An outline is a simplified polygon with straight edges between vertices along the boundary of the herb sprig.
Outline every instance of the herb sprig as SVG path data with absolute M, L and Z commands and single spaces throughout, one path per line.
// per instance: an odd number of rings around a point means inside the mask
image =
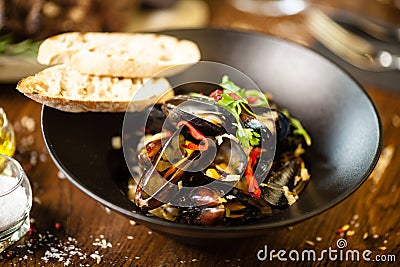
M 235 117 L 236 121 L 235 125 L 237 128 L 236 136 L 244 147 L 249 148 L 247 147 L 258 145 L 260 141 L 260 136 L 257 132 L 250 128 L 244 128 L 241 123 L 239 116 L 243 108 L 251 115 L 256 116 L 253 112 L 247 108 L 249 105 L 248 99 L 252 98 L 256 100 L 251 106 L 268 106 L 268 100 L 265 94 L 264 94 L 258 90 L 246 90 L 238 86 L 228 79 L 230 78 L 225 75 L 222 79 L 220 86 L 224 89 L 222 95 L 220 93 L 221 99 L 216 103 L 226 108 Z M 301 135 L 304 139 L 307 145 L 311 147 L 311 138 L 299 120 L 291 116 L 286 108 L 283 112 L 289 119 L 290 123 L 294 128 L 293 133 L 297 135 Z M 232 93 L 240 98 L 239 100 L 232 97 Z
M 235 118 L 236 122 L 233 124 L 237 127 L 236 136 L 241 144 L 246 148 L 260 144 L 260 135 L 253 129 L 244 127 L 240 119 L 240 115 L 243 109 L 251 115 L 256 116 L 248 107 L 249 104 L 247 99 L 249 92 L 253 95 L 260 97 L 260 101 L 267 101 L 264 95 L 255 94 L 256 90 L 246 90 L 239 87 L 231 81 L 230 81 L 228 76 L 224 75 L 220 84 L 223 89 L 223 93 L 218 95 L 219 97 L 217 104 L 223 107 L 229 111 Z
M 297 119 L 291 116 L 288 110 L 284 109 L 282 111 L 285 116 L 289 118 L 290 123 L 294 128 L 293 133 L 299 135 L 303 136 L 303 137 L 305 141 L 308 146 L 311 146 L 312 141 L 310 136 L 301 123 L 300 120 Z
M 14 40 L 11 34 L 6 34 L 1 36 L 0 37 L 0 55 L 10 56 L 21 55 L 27 56 L 31 56 L 33 57 L 37 55 L 38 49 L 41 43 L 41 41 L 34 41 L 30 39 L 26 39 L 20 42 L 14 42 Z

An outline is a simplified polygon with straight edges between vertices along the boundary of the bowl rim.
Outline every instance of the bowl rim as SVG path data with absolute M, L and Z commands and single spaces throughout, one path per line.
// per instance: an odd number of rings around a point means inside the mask
M 363 94 L 367 99 L 373 110 L 376 116 L 377 124 L 378 144 L 372 161 L 368 168 L 353 188 L 330 201 L 329 204 L 297 217 L 276 222 L 260 223 L 252 223 L 240 225 L 224 226 L 213 226 L 191 225 L 172 222 L 153 216 L 147 216 L 139 212 L 129 211 L 104 199 L 93 192 L 83 184 L 76 180 L 68 170 L 61 164 L 47 140 L 45 129 L 44 120 L 46 109 L 52 109 L 43 105 L 41 113 L 41 126 L 43 138 L 47 149 L 52 159 L 55 164 L 77 188 L 90 197 L 103 205 L 144 225 L 156 231 L 157 227 L 174 229 L 180 231 L 201 231 L 216 235 L 216 239 L 222 236 L 229 238 L 228 234 L 238 232 L 245 233 L 289 226 L 308 219 L 329 210 L 346 199 L 360 187 L 370 175 L 375 167 L 379 159 L 383 144 L 383 130 L 380 115 L 372 99 L 360 82 L 355 79 L 348 71 L 333 61 L 314 49 L 305 45 L 293 42 L 289 40 L 259 32 L 249 31 L 220 27 L 204 27 L 206 28 L 189 29 L 180 29 L 164 30 L 156 33 L 164 34 L 167 33 L 177 33 L 187 31 L 205 31 L 224 32 L 250 35 L 269 39 L 306 50 L 323 59 L 342 71 L 346 77 L 350 79 Z

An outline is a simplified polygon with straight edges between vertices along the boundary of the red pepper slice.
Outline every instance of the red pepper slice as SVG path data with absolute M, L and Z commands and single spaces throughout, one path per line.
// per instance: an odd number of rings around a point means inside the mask
M 191 135 L 197 140 L 203 141 L 204 142 L 199 144 L 201 145 L 197 145 L 193 143 L 188 143 L 190 144 L 186 145 L 191 147 L 186 147 L 193 150 L 197 150 L 204 151 L 208 149 L 208 145 L 209 145 L 207 138 L 190 123 L 187 121 L 181 121 L 176 125 L 179 127 L 183 125 L 184 125 L 188 128 Z
M 250 153 L 248 161 L 245 172 L 245 177 L 248 185 L 249 191 L 252 195 L 258 198 L 261 196 L 261 190 L 257 181 L 254 176 L 253 169 L 257 161 L 257 159 L 260 155 L 261 153 L 261 149 L 259 148 L 253 148 Z
M 241 97 L 240 97 L 234 93 L 228 93 L 228 94 L 232 99 L 237 100 L 241 100 Z
M 183 147 L 191 150 L 195 150 L 204 151 L 208 149 L 208 143 L 206 143 L 207 145 L 201 143 L 198 145 L 194 143 L 190 142 L 191 143 L 181 145 L 183 146 Z

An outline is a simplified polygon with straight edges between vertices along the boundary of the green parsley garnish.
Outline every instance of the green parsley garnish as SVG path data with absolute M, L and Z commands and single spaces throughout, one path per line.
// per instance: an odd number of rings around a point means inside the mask
M 243 109 L 251 115 L 256 116 L 248 107 L 247 95 L 246 93 L 247 91 L 239 87 L 231 81 L 230 81 L 228 76 L 224 75 L 222 79 L 220 86 L 224 89 L 222 94 L 218 95 L 222 98 L 216 103 L 229 111 L 235 118 L 236 122 L 233 124 L 237 127 L 236 136 L 241 144 L 246 148 L 260 144 L 260 136 L 254 129 L 248 128 L 244 128 L 240 120 L 240 115 Z M 235 94 L 239 99 L 232 97 L 231 93 Z M 266 100 L 265 96 L 262 100 Z
M 224 89 L 224 93 L 226 93 L 230 92 L 235 94 L 245 101 L 248 105 L 248 103 L 247 99 L 251 97 L 252 97 L 258 100 L 257 101 L 253 106 L 264 106 L 268 105 L 268 101 L 266 95 L 261 92 L 262 91 L 256 90 L 246 90 L 237 86 L 237 85 L 228 79 L 230 78 L 226 75 L 225 74 L 222 78 L 222 83 L 221 81 L 220 86 Z
M 293 133 L 299 135 L 303 136 L 303 137 L 305 141 L 308 146 L 311 146 L 311 142 L 312 143 L 310 135 L 308 133 L 304 128 L 299 120 L 291 116 L 288 110 L 284 109 L 283 111 L 282 109 L 282 113 L 288 117 L 291 125 L 295 128 L 293 131 Z
M 224 89 L 224 93 L 233 93 L 240 97 L 243 100 L 247 102 L 246 99 L 245 89 L 239 87 L 231 81 L 230 81 L 228 76 L 226 75 L 225 74 L 222 78 L 222 83 L 221 81 L 220 86 Z

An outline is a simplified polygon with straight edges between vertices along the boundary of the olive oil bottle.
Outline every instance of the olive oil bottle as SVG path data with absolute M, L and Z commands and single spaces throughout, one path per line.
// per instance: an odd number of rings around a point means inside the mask
M 0 154 L 3 154 L 9 156 L 13 156 L 16 148 L 15 136 L 14 131 L 11 125 L 8 121 L 5 113 L 3 109 L 1 107 L 0 110 Z

